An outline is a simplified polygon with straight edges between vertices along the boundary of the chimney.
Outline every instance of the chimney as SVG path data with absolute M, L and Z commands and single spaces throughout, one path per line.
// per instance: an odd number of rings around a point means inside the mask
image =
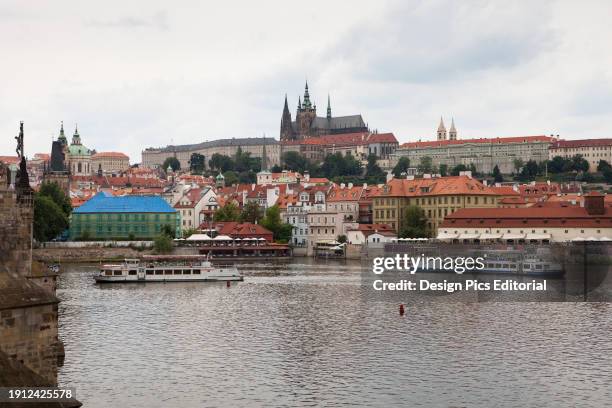
M 350 190 L 353 186 L 353 183 L 348 183 L 348 187 Z
M 601 215 L 605 214 L 605 210 L 604 201 L 605 196 L 603 194 L 596 192 L 592 192 L 584 196 L 585 209 L 589 215 Z
M 345 188 L 345 184 L 343 183 L 340 184 L 340 189 L 344 189 Z

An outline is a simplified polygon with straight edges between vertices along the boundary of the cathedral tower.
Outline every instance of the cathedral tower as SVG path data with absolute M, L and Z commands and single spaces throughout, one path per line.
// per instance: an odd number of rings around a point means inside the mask
M 457 131 L 455 127 L 454 120 L 454 118 L 452 118 L 451 126 L 449 132 L 449 140 L 457 140 Z
M 437 140 L 439 141 L 446 140 L 447 138 L 447 133 L 443 120 L 442 116 L 440 122 L 437 132 Z
M 304 98 L 302 103 L 298 108 L 296 116 L 296 124 L 297 138 L 302 139 L 306 136 L 310 136 L 310 129 L 316 117 L 316 105 L 311 104 L 307 80 L 305 86 Z
M 280 140 L 293 140 L 294 138 L 292 126 L 292 121 L 291 114 L 288 107 L 287 96 L 286 94 L 285 97 L 284 106 L 281 121 Z

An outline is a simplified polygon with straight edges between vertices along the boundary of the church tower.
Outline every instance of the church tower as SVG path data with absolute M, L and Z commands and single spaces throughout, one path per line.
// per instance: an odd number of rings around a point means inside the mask
M 449 132 L 449 140 L 457 140 L 457 131 L 455 127 L 454 120 L 454 118 L 452 118 L 452 121 L 451 126 Z
M 326 118 L 329 120 L 331 120 L 332 116 L 331 106 L 330 101 L 330 97 L 328 93 L 327 113 Z
M 297 138 L 300 140 L 307 136 L 311 136 L 311 127 L 316 117 L 316 105 L 311 104 L 307 80 L 305 86 L 304 99 L 299 103 L 296 116 Z
M 287 99 L 287 95 L 285 95 L 284 107 L 281 120 L 280 139 L 281 141 L 288 140 L 293 140 L 294 136 L 292 126 L 292 120 L 288 105 Z
M 437 140 L 439 141 L 446 140 L 447 138 L 447 133 L 443 120 L 442 116 L 440 122 L 437 132 Z

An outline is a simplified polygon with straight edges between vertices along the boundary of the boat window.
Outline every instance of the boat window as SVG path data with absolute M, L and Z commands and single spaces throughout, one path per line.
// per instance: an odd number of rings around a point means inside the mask
M 201 271 L 199 269 L 195 269 L 194 271 L 193 269 L 193 274 L 197 274 L 197 275 L 201 274 Z
M 181 274 L 181 270 L 174 270 L 174 274 L 176 275 L 180 275 Z
M 183 274 L 186 275 L 192 274 L 191 273 L 191 271 L 189 270 L 183 270 Z
M 525 264 L 524 267 L 524 269 L 530 269 L 531 267 L 531 265 L 529 264 Z
M 116 276 L 120 276 L 122 275 L 122 271 L 114 271 L 114 275 Z
M 540 264 L 536 264 L 535 267 L 537 269 L 542 269 L 542 265 Z
M 172 270 L 164 270 L 164 275 L 170 275 L 172 274 Z
M 104 271 L 104 273 L 106 276 L 110 276 L 112 275 L 112 271 L 108 270 Z
M 127 274 L 132 275 L 136 275 L 136 273 L 137 275 L 136 270 L 129 270 L 129 273 Z
M 163 271 L 161 270 L 156 270 L 155 273 L 155 275 L 162 275 L 163 273 Z
M 148 275 L 152 275 L 154 274 L 154 270 L 146 270 L 146 274 Z

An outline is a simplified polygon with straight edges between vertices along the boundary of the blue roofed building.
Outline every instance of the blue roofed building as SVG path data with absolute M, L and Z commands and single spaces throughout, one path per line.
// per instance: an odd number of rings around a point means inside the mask
M 165 224 L 180 234 L 180 213 L 173 208 L 162 198 L 158 196 L 114 196 L 104 192 L 100 192 L 72 212 L 70 226 L 70 240 L 86 240 L 90 239 L 103 240 L 128 239 L 139 240 L 150 240 L 159 235 Z

